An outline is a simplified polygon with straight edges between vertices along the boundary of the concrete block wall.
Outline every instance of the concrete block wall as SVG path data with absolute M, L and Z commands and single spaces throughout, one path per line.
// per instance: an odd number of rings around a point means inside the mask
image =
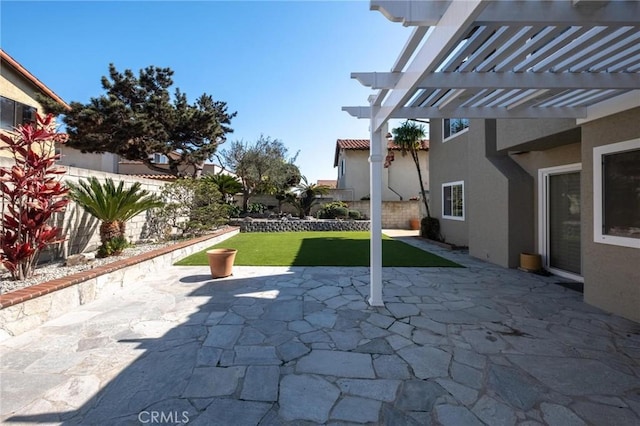
M 46 261 L 57 258 L 64 258 L 68 255 L 95 250 L 100 245 L 99 232 L 100 223 L 72 201 L 68 205 L 65 212 L 56 216 L 54 222 L 56 226 L 61 227 L 66 238 L 65 242 L 51 247 L 42 253 L 39 261 Z M 94 176 L 103 182 L 108 178 L 113 179 L 116 184 L 124 180 L 126 187 L 136 182 L 142 183 L 142 188 L 156 194 L 160 193 L 165 183 L 160 181 L 79 168 L 73 167 L 66 167 L 67 173 L 61 178 L 65 181 L 77 182 L 82 179 L 86 179 L 90 176 Z M 154 237 L 150 232 L 148 211 L 136 216 L 127 222 L 126 231 L 126 238 L 133 242 Z M 11 158 L 0 158 L 0 167 L 10 167 L 14 164 Z
M 408 201 L 383 201 L 382 206 L 382 227 L 385 229 L 410 229 L 409 219 L 421 219 L 424 215 L 421 211 L 421 202 L 416 200 Z M 362 200 L 364 201 L 356 201 L 348 202 L 349 209 L 358 211 L 366 217 L 370 217 L 370 201 Z
M 230 226 L 239 226 L 242 232 L 289 232 L 312 231 L 368 231 L 370 228 L 370 222 L 365 220 L 306 220 L 294 219 L 278 220 L 258 219 L 244 218 L 246 219 L 232 220 Z

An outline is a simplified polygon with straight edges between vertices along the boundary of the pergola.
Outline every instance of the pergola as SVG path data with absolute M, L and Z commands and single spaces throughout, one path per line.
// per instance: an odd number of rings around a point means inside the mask
M 372 0 L 369 9 L 379 11 L 391 21 L 415 27 L 390 72 L 355 72 L 350 76 L 376 91 L 369 99 L 369 106 L 343 107 L 351 116 L 371 120 L 370 171 L 371 197 L 371 214 L 370 305 L 383 307 L 382 292 L 381 192 L 383 149 L 390 119 L 471 118 L 496 119 L 523 118 L 574 118 L 579 123 L 640 105 L 640 3 L 635 0 L 571 0 L 529 1 L 483 0 L 438 1 Z

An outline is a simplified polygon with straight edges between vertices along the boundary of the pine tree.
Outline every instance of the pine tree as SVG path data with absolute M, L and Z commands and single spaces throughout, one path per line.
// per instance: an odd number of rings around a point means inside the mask
M 179 176 L 185 173 L 180 171 L 187 165 L 192 177 L 200 177 L 206 160 L 212 158 L 218 146 L 226 141 L 226 134 L 233 132 L 230 123 L 237 113 L 228 112 L 226 102 L 215 101 L 212 96 L 204 93 L 193 103 L 189 103 L 186 95 L 177 88 L 172 98 L 169 91 L 173 83 L 171 69 L 150 66 L 139 71 L 138 77 L 129 69 L 121 73 L 110 63 L 108 77 L 102 77 L 102 86 L 106 93 L 98 97 L 90 99 L 89 103 L 71 102 L 71 111 L 60 111 L 53 103 L 41 98 L 47 110 L 56 113 L 63 113 L 69 136 L 67 146 L 91 153 L 114 153 L 128 160 L 140 161 L 153 170 Z M 164 154 L 168 159 L 168 168 L 153 163 L 153 154 Z

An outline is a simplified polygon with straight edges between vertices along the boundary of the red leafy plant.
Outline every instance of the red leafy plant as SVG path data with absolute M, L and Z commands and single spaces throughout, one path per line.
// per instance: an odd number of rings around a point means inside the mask
M 0 168 L 0 191 L 2 195 L 2 227 L 0 231 L 0 261 L 10 272 L 14 280 L 23 280 L 32 276 L 42 250 L 49 245 L 64 241 L 59 228 L 51 225 L 52 216 L 56 213 L 63 212 L 69 201 L 67 197 L 68 189 L 61 182 L 61 177 L 66 171 L 62 168 L 56 167 L 55 163 L 59 156 L 54 154 L 53 149 L 55 142 L 65 143 L 67 135 L 63 133 L 57 133 L 54 116 L 50 114 L 44 117 L 36 115 L 36 123 L 18 126 L 13 134 L 0 134 L 3 143 L 0 150 L 9 151 L 14 159 L 14 166 Z

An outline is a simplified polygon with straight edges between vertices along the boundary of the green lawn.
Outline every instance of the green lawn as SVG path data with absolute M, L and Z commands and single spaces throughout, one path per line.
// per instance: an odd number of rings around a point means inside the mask
M 369 232 L 285 232 L 283 233 L 241 233 L 216 245 L 181 260 L 175 263 L 183 266 L 208 265 L 206 250 L 213 248 L 234 248 L 239 250 L 234 265 L 249 266 L 369 266 Z M 383 235 L 383 266 L 428 267 L 462 267 L 455 263 Z

